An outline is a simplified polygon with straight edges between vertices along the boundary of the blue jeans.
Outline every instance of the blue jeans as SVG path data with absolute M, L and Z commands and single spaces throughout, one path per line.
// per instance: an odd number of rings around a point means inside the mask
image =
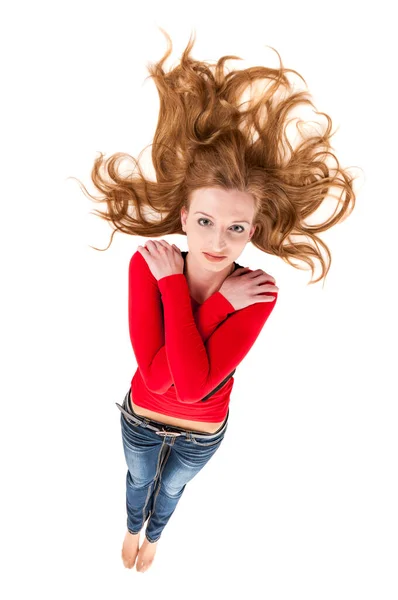
M 120 417 L 124 454 L 127 465 L 126 488 L 127 529 L 133 534 L 140 532 L 146 520 L 148 519 L 145 535 L 149 542 L 156 542 L 174 511 L 183 493 L 187 483 L 205 466 L 220 446 L 226 432 L 228 424 L 229 410 L 226 418 L 219 430 L 214 433 L 199 432 L 165 424 L 139 415 L 133 411 L 130 401 L 130 388 L 124 399 L 123 406 L 116 404 L 122 413 Z

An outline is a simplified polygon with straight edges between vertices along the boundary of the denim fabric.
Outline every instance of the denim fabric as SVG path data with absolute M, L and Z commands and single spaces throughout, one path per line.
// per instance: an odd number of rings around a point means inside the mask
M 140 532 L 144 524 L 148 520 L 145 535 L 149 542 L 156 542 L 174 511 L 183 493 L 187 483 L 202 469 L 220 447 L 228 426 L 229 410 L 225 420 L 218 431 L 214 433 L 199 432 L 165 424 L 141 416 L 134 412 L 131 406 L 129 389 L 124 400 L 120 417 L 124 454 L 128 469 L 126 476 L 126 494 L 127 528 L 132 534 Z M 149 429 L 148 425 L 153 426 L 156 430 Z

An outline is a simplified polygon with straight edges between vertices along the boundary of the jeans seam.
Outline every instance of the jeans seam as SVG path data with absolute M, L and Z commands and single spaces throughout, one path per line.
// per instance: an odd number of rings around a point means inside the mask
M 163 447 L 164 447 L 165 441 L 164 439 L 163 442 L 158 454 L 157 468 L 156 471 L 155 476 L 151 484 L 148 489 L 147 499 L 146 500 L 143 510 L 143 522 L 142 527 L 143 527 L 145 520 L 145 510 L 146 508 L 151 494 L 149 492 L 151 490 L 152 484 L 154 484 L 157 478 L 160 473 L 160 468 L 159 470 L 160 464 L 160 459 Z
M 157 542 L 160 538 L 160 536 L 155 540 L 150 539 L 146 534 L 145 535 L 149 542 L 153 543 Z
M 156 501 L 160 490 L 161 484 L 162 473 L 164 469 L 168 459 L 171 453 L 171 445 L 168 449 L 168 453 L 164 461 L 163 466 L 159 472 L 159 476 L 158 487 L 153 501 L 153 505 L 152 509 L 151 514 L 148 520 L 147 526 L 147 528 L 150 523 L 154 512 L 155 511 Z M 151 540 L 148 538 L 149 541 L 158 541 L 156 540 Z M 165 437 L 164 440 L 166 439 Z

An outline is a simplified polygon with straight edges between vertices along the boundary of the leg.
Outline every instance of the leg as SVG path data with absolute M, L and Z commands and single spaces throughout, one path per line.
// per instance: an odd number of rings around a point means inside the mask
M 222 434 L 210 442 L 186 440 L 185 435 L 173 439 L 164 463 L 160 470 L 157 485 L 153 497 L 152 511 L 148 521 L 146 532 L 146 539 L 152 543 L 158 541 L 164 528 L 174 511 L 185 489 L 186 485 L 209 461 L 220 446 L 225 434 L 226 429 Z
M 121 414 L 121 426 L 124 452 L 127 466 L 126 487 L 127 529 L 132 534 L 136 534 L 142 529 L 148 513 L 148 506 L 155 483 L 161 467 L 161 462 L 165 441 L 152 435 L 150 431 L 126 421 L 125 417 Z

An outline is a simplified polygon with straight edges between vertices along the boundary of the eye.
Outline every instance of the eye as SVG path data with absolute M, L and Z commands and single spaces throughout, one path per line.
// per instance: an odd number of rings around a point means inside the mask
M 206 226 L 200 223 L 200 221 L 206 221 L 210 223 L 211 221 L 209 219 L 203 218 L 199 218 L 197 222 L 202 226 Z M 240 227 L 241 229 L 241 231 L 236 231 L 236 230 L 233 232 L 240 233 L 241 233 L 246 230 L 243 228 L 245 227 L 238 225 L 232 227 Z

